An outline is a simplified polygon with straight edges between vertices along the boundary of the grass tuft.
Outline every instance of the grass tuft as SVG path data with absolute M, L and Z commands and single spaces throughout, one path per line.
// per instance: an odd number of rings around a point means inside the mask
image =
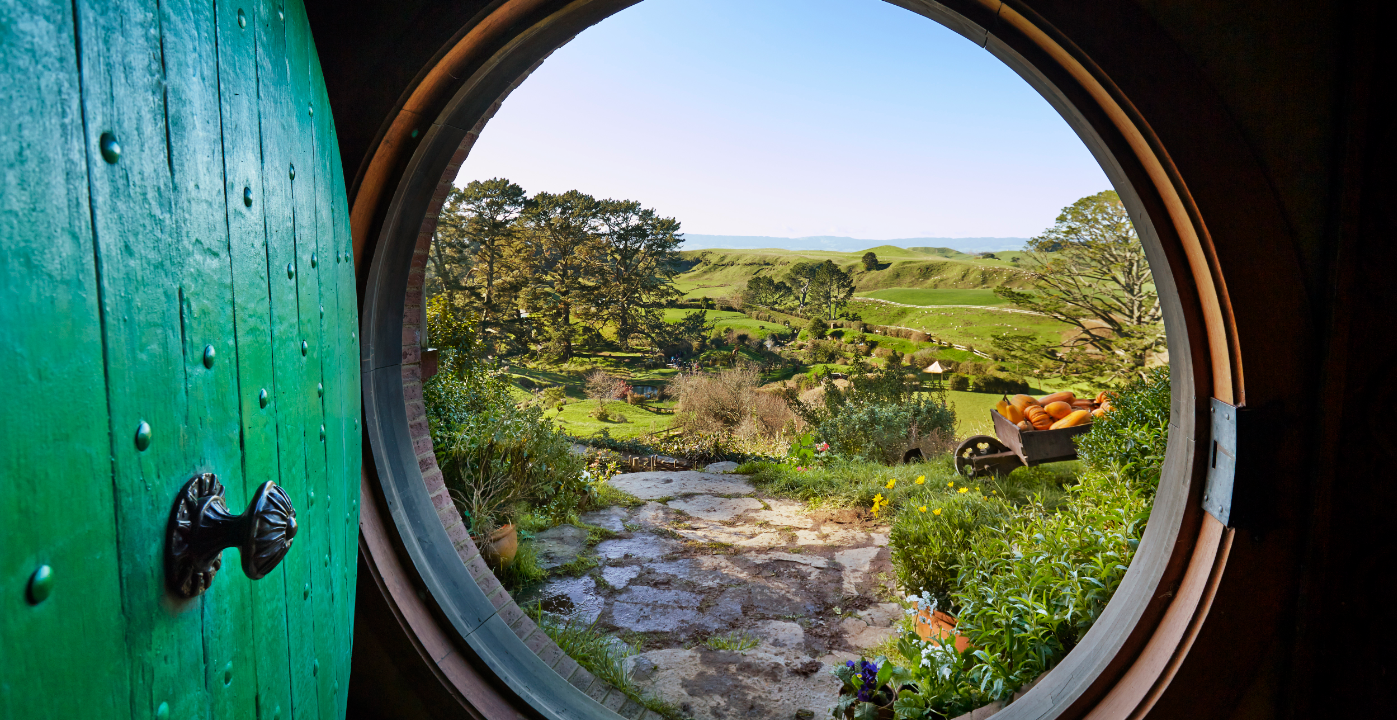
M 744 652 L 758 645 L 759 640 L 741 632 L 736 631 L 723 635 L 713 635 L 706 639 L 705 645 L 711 649 L 738 652 Z
M 571 619 L 562 622 L 543 612 L 541 606 L 534 604 L 524 610 L 565 653 L 593 675 L 615 687 L 632 699 L 669 720 L 679 720 L 683 717 L 678 708 L 643 691 L 634 681 L 624 666 L 626 659 L 637 653 L 636 647 L 597 629 L 595 624 L 584 625 Z

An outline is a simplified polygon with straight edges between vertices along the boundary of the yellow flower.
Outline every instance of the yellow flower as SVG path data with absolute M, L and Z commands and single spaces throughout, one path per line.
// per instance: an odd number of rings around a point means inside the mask
M 955 484 L 953 481 L 952 482 L 948 482 L 948 487 L 950 488 L 954 488 Z
M 885 486 L 886 489 L 893 489 L 896 483 L 896 479 L 890 479 Z
M 879 493 L 875 495 L 874 502 L 875 505 L 881 503 L 883 500 L 883 496 Z
M 964 487 L 963 487 L 958 490 L 958 494 L 959 493 L 963 494 L 968 492 L 970 488 Z
M 933 512 L 934 515 L 938 515 L 938 516 L 942 513 L 942 509 L 940 508 L 936 508 Z
M 915 480 L 915 484 L 921 485 L 925 483 L 925 476 L 920 476 Z
M 924 513 L 927 511 L 927 507 L 924 505 L 918 508 L 920 512 Z

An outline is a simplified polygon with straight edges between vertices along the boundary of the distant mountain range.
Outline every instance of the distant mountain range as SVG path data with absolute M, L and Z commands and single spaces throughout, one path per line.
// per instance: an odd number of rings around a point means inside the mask
M 917 247 L 934 247 L 949 248 L 968 253 L 996 252 L 1022 249 L 1028 238 L 1000 237 L 947 238 L 925 237 L 884 240 L 872 240 L 833 236 L 815 236 L 796 238 L 786 238 L 763 236 L 737 236 L 686 234 L 682 249 L 691 250 L 717 248 L 726 249 L 751 249 L 774 248 L 789 250 L 824 250 L 842 252 L 854 252 L 879 246 L 890 245 L 904 248 Z

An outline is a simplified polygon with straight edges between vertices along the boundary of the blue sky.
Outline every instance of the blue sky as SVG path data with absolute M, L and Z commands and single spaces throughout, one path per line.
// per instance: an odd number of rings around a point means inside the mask
M 502 175 L 532 192 L 578 189 L 596 196 L 633 199 L 679 219 L 688 233 L 790 237 L 837 235 L 871 239 L 988 236 L 1030 237 L 1050 226 L 1060 209 L 1078 198 L 1111 187 L 1103 172 L 1062 118 L 1018 76 L 982 49 L 931 20 L 879 0 L 645 0 L 584 32 L 550 58 L 511 95 L 484 131 L 457 178 L 458 184 Z

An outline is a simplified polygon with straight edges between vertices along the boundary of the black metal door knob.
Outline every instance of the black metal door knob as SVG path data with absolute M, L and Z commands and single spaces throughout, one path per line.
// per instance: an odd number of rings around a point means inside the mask
M 270 480 L 259 486 L 244 514 L 234 515 L 228 510 L 224 497 L 224 488 L 212 472 L 195 476 L 182 487 L 171 512 L 166 553 L 167 579 L 172 590 L 182 597 L 194 597 L 207 590 L 221 566 L 221 552 L 228 547 L 238 547 L 244 573 L 253 580 L 262 578 L 279 564 L 289 549 L 297 531 L 294 507 L 285 491 Z

